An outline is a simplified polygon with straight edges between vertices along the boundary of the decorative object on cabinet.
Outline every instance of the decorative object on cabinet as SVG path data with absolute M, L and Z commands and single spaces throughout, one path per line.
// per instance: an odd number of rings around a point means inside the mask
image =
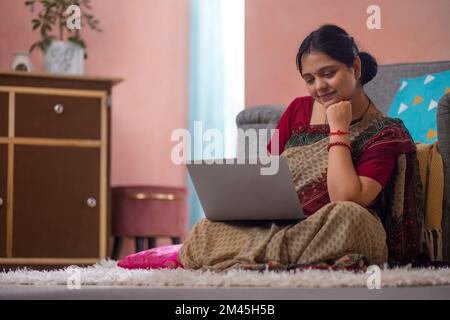
M 84 70 L 84 59 L 87 58 L 86 47 L 85 41 L 81 38 L 81 27 L 89 26 L 93 30 L 100 32 L 99 22 L 93 15 L 90 0 L 26 0 L 25 5 L 30 7 L 33 13 L 37 4 L 38 6 L 38 16 L 32 20 L 32 30 L 40 29 L 41 39 L 31 45 L 30 52 L 38 47 L 45 55 L 45 71 L 51 73 L 76 74 L 83 74 Z M 53 30 L 59 31 L 57 36 L 48 33 Z
M 30 72 L 34 69 L 33 68 L 30 57 L 30 53 L 28 52 L 16 52 L 11 66 L 13 71 L 23 71 Z

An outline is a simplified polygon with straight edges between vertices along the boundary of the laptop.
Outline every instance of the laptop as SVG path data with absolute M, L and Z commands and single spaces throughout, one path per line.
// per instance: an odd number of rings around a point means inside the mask
M 279 166 L 274 174 L 266 175 L 260 174 L 270 166 L 267 162 L 257 161 L 253 164 L 249 159 L 245 159 L 245 163 L 240 163 L 235 159 L 221 159 L 224 164 L 213 163 L 204 160 L 200 161 L 188 161 L 186 165 L 206 217 L 210 220 L 217 221 L 258 220 L 300 220 L 306 218 L 299 200 L 287 162 L 284 157 L 277 157 Z

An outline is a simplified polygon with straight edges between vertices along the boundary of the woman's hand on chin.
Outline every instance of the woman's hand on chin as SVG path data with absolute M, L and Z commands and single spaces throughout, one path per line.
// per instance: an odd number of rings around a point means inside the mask
M 329 125 L 331 131 L 340 130 L 348 130 L 349 127 L 352 120 L 352 106 L 350 101 L 344 100 L 332 104 L 328 106 L 326 112 Z

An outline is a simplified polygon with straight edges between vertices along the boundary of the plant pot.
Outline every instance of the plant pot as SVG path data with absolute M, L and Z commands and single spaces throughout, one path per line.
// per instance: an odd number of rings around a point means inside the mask
M 51 73 L 74 74 L 84 74 L 84 49 L 78 45 L 68 41 L 52 41 L 45 53 L 45 71 Z

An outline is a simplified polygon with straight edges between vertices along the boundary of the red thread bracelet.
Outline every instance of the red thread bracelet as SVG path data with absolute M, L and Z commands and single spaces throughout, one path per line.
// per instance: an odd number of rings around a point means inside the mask
M 332 135 L 342 135 L 351 133 L 348 131 L 344 131 L 338 130 L 335 132 L 331 132 L 329 133 L 330 137 Z
M 333 142 L 328 144 L 327 149 L 327 151 L 329 151 L 331 147 L 337 145 L 341 145 L 346 146 L 351 152 L 351 147 L 348 143 L 340 141 L 336 141 L 338 142 Z

